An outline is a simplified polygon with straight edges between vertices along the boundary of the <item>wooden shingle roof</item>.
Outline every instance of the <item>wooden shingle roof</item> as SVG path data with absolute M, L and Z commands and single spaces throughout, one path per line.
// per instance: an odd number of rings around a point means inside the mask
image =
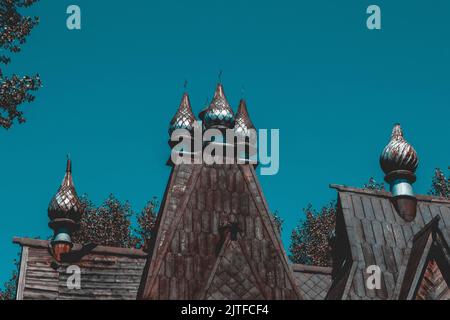
M 143 276 L 139 296 L 144 299 L 298 299 L 302 298 L 289 265 L 275 224 L 271 218 L 268 207 L 252 165 L 195 165 L 174 165 L 157 221 L 156 239 Z
M 294 264 L 290 267 L 292 267 L 293 272 L 300 290 L 305 300 L 323 300 L 325 299 L 332 282 L 332 275 L 331 277 L 332 268 L 298 264 Z
M 333 185 L 338 191 L 338 207 L 336 227 L 336 240 L 337 246 L 334 259 L 333 284 L 328 295 L 328 299 L 403 299 L 407 297 L 400 292 L 418 291 L 416 287 L 410 288 L 414 283 L 410 277 L 416 277 L 415 283 L 419 283 L 422 276 L 426 261 L 431 258 L 428 253 L 432 245 L 445 253 L 443 260 L 448 259 L 449 255 L 447 251 L 450 237 L 450 201 L 445 199 L 427 196 L 417 196 L 417 217 L 411 222 L 407 222 L 398 215 L 394 206 L 389 192 L 359 189 Z M 367 288 L 366 281 L 369 275 L 365 269 L 372 264 L 381 267 L 381 288 L 372 290 Z M 447 266 L 442 271 L 447 280 L 450 276 L 450 270 Z M 417 263 L 421 259 L 425 259 L 422 264 Z
M 147 255 L 142 250 L 99 246 L 84 248 L 80 245 L 74 245 L 70 261 L 59 263 L 55 261 L 50 251 L 49 241 L 24 238 L 14 238 L 13 242 L 22 246 L 22 252 L 17 295 L 18 300 L 85 300 L 96 299 L 135 300 Z M 80 289 L 69 288 L 67 281 L 74 273 L 68 269 L 69 265 L 80 267 L 81 275 Z

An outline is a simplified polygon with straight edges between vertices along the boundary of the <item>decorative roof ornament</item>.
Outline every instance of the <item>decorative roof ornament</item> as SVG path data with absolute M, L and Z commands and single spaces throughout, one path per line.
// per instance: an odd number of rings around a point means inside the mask
M 380 165 L 385 174 L 385 181 L 390 184 L 390 189 L 398 214 L 405 220 L 409 222 L 415 220 L 417 209 L 417 200 L 415 197 L 412 185 L 416 180 L 415 172 L 419 164 L 418 156 L 415 150 L 404 138 L 400 124 L 396 124 L 393 129 L 390 141 L 381 154 L 380 159 Z
M 53 253 L 56 260 L 61 261 L 63 254 L 70 252 L 73 245 L 71 235 L 79 228 L 79 224 L 84 208 L 76 192 L 72 177 L 72 164 L 70 159 L 68 156 L 65 176 L 59 189 L 50 202 L 48 209 L 48 215 L 50 219 L 49 227 L 54 230 L 54 236 L 52 242 Z
M 173 132 L 178 129 L 185 129 L 189 131 L 193 130 L 196 124 L 196 119 L 192 111 L 189 96 L 185 91 L 182 98 L 178 109 L 176 113 L 170 122 L 169 129 L 169 135 L 172 135 Z
M 400 124 L 396 124 L 393 129 L 390 142 L 388 144 L 384 149 L 380 157 L 380 163 L 381 167 L 385 174 L 389 174 L 391 172 L 399 170 L 405 170 L 414 173 L 418 166 L 419 160 L 417 154 L 415 150 L 404 138 L 402 129 Z
M 214 96 L 208 108 L 201 113 L 202 119 L 204 123 L 206 129 L 213 127 L 218 127 L 233 128 L 235 119 L 233 111 L 230 106 L 226 98 L 222 84 L 219 82 L 215 91 Z
M 237 137 L 238 136 L 248 136 L 249 134 L 249 130 L 251 129 L 255 129 L 255 128 L 249 116 L 247 108 L 245 99 L 241 99 L 239 105 L 235 118 L 235 122 L 234 131 Z
M 66 172 L 61 185 L 57 192 L 51 200 L 48 209 L 48 214 L 50 219 L 63 218 L 71 219 L 78 223 L 81 216 L 83 209 L 82 204 L 78 196 L 73 182 L 72 173 L 72 164 L 70 159 L 68 156 L 66 168 Z
M 257 158 L 255 158 L 257 142 L 257 137 L 256 130 L 249 116 L 247 108 L 245 99 L 241 99 L 239 105 L 235 119 L 234 134 L 237 138 L 235 147 L 236 147 L 235 153 L 240 161 L 241 160 L 245 163 L 257 164 Z

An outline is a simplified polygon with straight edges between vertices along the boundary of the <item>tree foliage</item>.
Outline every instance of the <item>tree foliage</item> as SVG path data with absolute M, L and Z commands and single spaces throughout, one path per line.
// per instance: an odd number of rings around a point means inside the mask
M 442 170 L 438 168 L 437 168 L 434 175 L 432 179 L 432 184 L 430 192 L 429 192 L 431 195 L 445 198 L 449 199 L 450 197 L 450 176 L 446 177 Z
M 32 102 L 35 98 L 32 92 L 37 90 L 41 85 L 41 80 L 39 75 L 29 76 L 19 76 L 15 74 L 8 76 L 4 75 L 1 66 L 9 64 L 11 60 L 10 54 L 21 52 L 21 46 L 25 43 L 27 38 L 32 30 L 39 22 L 39 18 L 35 17 L 21 16 L 20 9 L 27 8 L 39 0 L 2 0 L 0 3 L 0 48 L 2 52 L 0 55 L 0 126 L 7 129 L 11 127 L 15 120 L 22 124 L 25 120 L 23 113 L 17 108 L 22 104 L 26 102 Z
M 329 242 L 335 226 L 336 206 L 335 202 L 332 202 L 328 205 L 323 207 L 318 211 L 316 210 L 310 205 L 304 210 L 306 218 L 305 220 L 300 222 L 298 226 L 293 230 L 291 235 L 290 256 L 291 261 L 295 263 L 306 264 L 320 266 L 331 266 L 331 250 Z
M 377 183 L 377 182 L 372 176 L 366 184 L 364 184 L 363 189 L 373 190 L 380 191 L 385 190 L 385 186 L 384 183 Z
M 149 241 L 153 235 L 154 231 L 154 225 L 156 218 L 156 212 L 159 203 L 154 197 L 137 216 L 128 201 L 121 203 L 112 193 L 104 202 L 104 203 L 97 208 L 85 195 L 82 200 L 85 207 L 85 211 L 80 222 L 80 230 L 73 234 L 73 241 L 76 243 L 94 243 L 100 245 L 129 248 L 134 247 L 139 248 Z M 137 217 L 137 227 L 132 227 L 132 218 Z
M 15 258 L 14 262 L 14 266 L 15 266 L 10 278 L 7 282 L 4 283 L 3 289 L 0 288 L 0 301 L 5 300 L 14 300 L 16 297 L 17 287 L 18 275 L 19 277 L 20 260 Z
M 147 249 L 148 245 L 155 235 L 155 230 L 156 216 L 159 205 L 159 200 L 154 196 L 153 199 L 149 201 L 139 214 L 138 213 L 137 219 L 137 223 L 138 227 L 134 229 L 134 230 L 137 235 L 138 240 L 135 246 L 139 248 Z
M 284 219 L 282 219 L 278 212 L 279 211 L 273 211 L 275 212 L 271 212 L 271 217 L 273 220 L 277 228 L 277 232 L 278 231 L 280 235 L 282 233 L 283 227 Z
M 85 243 L 92 242 L 100 245 L 120 247 L 132 247 L 137 242 L 132 233 L 131 226 L 131 217 L 133 213 L 129 202 L 122 203 L 111 194 L 100 207 L 96 207 L 86 196 L 82 199 L 85 209 L 80 222 L 80 229 L 73 235 L 72 240 L 76 243 Z

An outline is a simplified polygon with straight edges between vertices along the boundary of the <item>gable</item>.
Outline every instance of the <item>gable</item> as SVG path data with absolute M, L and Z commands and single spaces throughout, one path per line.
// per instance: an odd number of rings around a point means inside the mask
M 264 295 L 262 291 L 261 280 L 256 278 L 253 272 L 248 258 L 244 253 L 239 242 L 228 239 L 224 245 L 225 249 L 223 253 L 219 255 L 218 260 L 211 273 L 210 279 L 206 285 L 206 292 L 204 296 L 198 296 L 199 299 L 216 300 L 257 300 L 264 299 Z
M 341 212 L 337 217 L 345 227 L 345 239 L 337 239 L 337 241 L 348 241 L 350 261 L 346 264 L 347 270 L 341 269 L 341 275 L 345 273 L 347 277 L 340 287 L 347 290 L 341 289 L 341 298 L 352 299 L 396 299 L 396 289 L 402 269 L 409 259 L 414 237 L 435 217 L 439 217 L 438 228 L 442 234 L 443 240 L 447 242 L 450 237 L 450 201 L 426 196 L 418 196 L 417 215 L 414 221 L 406 222 L 398 215 L 388 192 L 357 189 L 338 186 L 332 186 L 339 190 L 339 207 Z M 381 288 L 373 290 L 367 289 L 365 284 L 368 276 L 365 269 L 371 265 L 378 265 L 381 270 Z M 347 272 L 351 262 L 354 270 Z
M 188 170 L 181 165 L 174 168 L 163 209 L 157 228 L 157 237 L 151 260 L 147 262 L 148 270 L 141 285 L 143 298 L 152 299 L 193 299 L 201 292 L 211 275 L 217 259 L 218 249 L 223 241 L 220 229 L 235 223 L 241 237 L 240 246 L 246 250 L 259 277 L 264 284 L 264 296 L 270 299 L 295 299 L 300 297 L 291 272 L 280 240 L 257 181 L 256 175 L 251 165 L 183 165 L 192 167 Z M 239 250 L 232 250 L 235 254 L 240 255 Z M 182 181 L 178 178 L 183 171 Z M 189 170 L 191 174 L 184 174 Z
M 421 282 L 419 286 L 419 289 L 416 295 L 416 300 L 450 300 L 450 289 L 443 276 L 442 272 L 439 267 L 435 260 L 430 260 L 427 266 Z

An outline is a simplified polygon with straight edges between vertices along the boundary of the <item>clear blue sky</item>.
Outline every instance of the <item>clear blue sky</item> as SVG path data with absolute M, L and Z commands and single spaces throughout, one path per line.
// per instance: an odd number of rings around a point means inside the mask
M 130 200 L 137 211 L 153 196 L 162 196 L 170 170 L 165 164 L 169 155 L 167 126 L 180 101 L 184 79 L 188 79 L 192 105 L 197 114 L 204 106 L 206 98 L 212 96 L 219 70 L 223 70 L 223 83 L 230 103 L 236 108 L 244 84 L 249 111 L 256 126 L 260 128 L 280 128 L 281 162 L 279 175 L 260 177 L 269 205 L 285 219 L 283 242 L 288 246 L 290 232 L 302 215 L 302 210 L 310 201 L 316 208 L 336 198 L 336 192 L 327 186 L 332 183 L 362 186 L 371 175 L 381 182 L 383 176 L 378 163 L 379 154 L 388 140 L 393 123 L 401 122 L 407 139 L 417 148 L 421 161 L 415 188 L 418 193 L 427 193 L 434 167 L 447 168 L 450 158 L 448 125 L 450 117 L 450 4 L 447 0 L 423 1 L 337 1 L 333 0 L 297 1 L 215 1 L 165 1 L 161 0 L 120 2 L 101 0 L 42 1 L 29 11 L 42 17 L 22 51 L 5 71 L 23 74 L 40 72 L 44 84 L 34 103 L 24 106 L 28 122 L 9 131 L 0 130 L 1 158 L 0 283 L 8 278 L 18 247 L 11 243 L 12 236 L 49 236 L 46 209 L 64 174 L 66 152 L 72 154 L 75 183 L 79 193 L 86 193 L 98 204 L 113 192 L 120 200 Z M 68 31 L 65 25 L 66 7 L 76 3 L 82 8 L 82 31 Z M 366 7 L 375 3 L 382 9 L 382 31 L 369 31 L 366 27 Z

